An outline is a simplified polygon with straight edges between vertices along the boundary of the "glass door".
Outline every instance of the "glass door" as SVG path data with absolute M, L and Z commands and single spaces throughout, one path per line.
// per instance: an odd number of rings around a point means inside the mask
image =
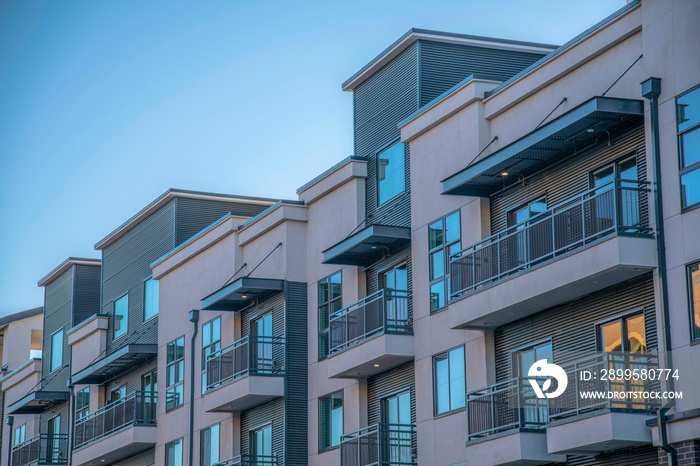
M 381 417 L 384 425 L 380 428 L 380 436 L 382 461 L 391 464 L 412 464 L 412 442 L 411 399 L 410 390 L 402 392 L 383 399 Z
M 251 331 L 253 338 L 251 349 L 253 351 L 252 358 L 253 370 L 260 372 L 270 372 L 274 369 L 272 333 L 272 314 L 268 313 L 250 322 L 251 324 Z
M 638 188 L 638 170 L 635 156 L 607 165 L 591 174 L 591 188 L 602 188 L 593 192 L 597 195 L 611 189 L 612 185 L 607 184 L 615 180 L 622 180 L 619 185 L 620 189 L 618 196 L 619 219 L 622 226 L 630 227 L 639 225 L 640 221 L 639 206 L 639 192 L 634 188 Z M 601 230 L 613 225 L 614 220 L 613 215 L 614 209 L 613 190 L 610 195 L 603 194 L 596 198 L 595 207 L 605 225 L 601 225 Z
M 640 314 L 620 319 L 600 326 L 600 342 L 603 352 L 612 353 L 607 355 L 607 369 L 626 371 L 626 369 L 637 370 L 647 369 L 646 358 L 638 356 L 646 354 L 646 338 L 644 316 Z M 623 378 L 616 378 L 610 381 L 612 391 L 616 392 L 631 391 L 641 392 L 646 390 L 646 382 L 642 380 L 627 380 Z M 643 405 L 630 405 L 630 409 L 643 408 Z M 621 404 L 614 407 L 626 407 Z
M 157 376 L 157 372 L 154 371 L 142 376 L 141 389 L 143 398 L 141 403 L 143 419 L 148 421 L 155 420 L 156 412 Z
M 547 405 L 545 400 L 538 398 L 529 381 L 523 381 L 520 388 L 515 389 L 523 391 L 522 400 L 522 409 L 524 426 L 540 426 L 546 423 L 548 419 Z M 527 377 L 530 367 L 537 361 L 544 359 L 549 363 L 553 363 L 552 342 L 545 342 L 517 352 L 518 374 L 522 377 Z M 537 379 L 538 384 L 542 386 L 545 381 Z M 555 391 L 555 387 L 546 391 Z
M 272 454 L 271 426 L 265 426 L 251 432 L 251 444 L 250 451 L 253 458 L 251 464 L 255 466 L 269 464 L 269 460 Z
M 47 458 L 49 463 L 61 459 L 60 439 L 60 435 L 61 415 L 52 418 L 48 421 L 47 438 Z
M 408 287 L 407 272 L 406 264 L 402 264 L 382 274 L 380 283 L 386 291 L 384 296 L 386 312 L 386 328 L 390 331 L 399 331 L 406 330 L 408 323 L 407 291 Z
M 505 245 L 508 252 L 508 264 L 507 269 L 511 269 L 523 266 L 527 266 L 530 261 L 540 257 L 542 248 L 537 242 L 547 238 L 541 234 L 530 226 L 542 220 L 541 214 L 547 210 L 546 199 L 540 198 L 511 211 L 507 214 L 507 221 L 508 227 L 514 227 L 507 230 L 510 236 Z M 544 248 L 548 251 L 550 248 Z

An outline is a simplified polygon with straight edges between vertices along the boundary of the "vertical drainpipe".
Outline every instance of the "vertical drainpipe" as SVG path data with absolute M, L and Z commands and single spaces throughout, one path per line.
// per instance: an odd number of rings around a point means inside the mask
M 12 450 L 13 444 L 12 446 L 13 433 L 12 429 L 14 422 L 14 416 L 7 416 L 6 422 L 9 428 L 8 443 L 8 460 L 7 465 L 11 465 L 12 454 Z
M 662 325 L 664 340 L 664 363 L 666 369 L 673 369 L 670 321 L 668 298 L 668 289 L 665 246 L 661 166 L 659 131 L 658 98 L 661 91 L 661 78 L 651 77 L 641 83 L 643 97 L 649 100 L 650 108 L 651 144 L 653 162 L 655 221 L 656 226 L 657 262 L 658 278 L 661 295 Z M 668 453 L 670 466 L 677 465 L 677 452 L 667 441 L 666 413 L 674 404 L 673 400 L 662 407 L 657 413 L 657 422 L 661 447 Z M 673 376 L 667 380 L 667 389 L 673 392 L 675 386 Z
M 196 347 L 195 343 L 198 332 L 199 310 L 191 310 L 189 314 L 189 319 L 193 324 L 193 332 L 190 344 L 190 370 L 189 393 L 189 431 L 188 454 L 188 466 L 193 466 L 194 444 L 194 400 L 195 378 L 195 355 Z
M 74 388 L 74 384 L 72 382 L 72 377 L 69 380 L 69 392 L 70 396 L 69 405 L 69 421 L 68 444 L 68 466 L 72 466 L 73 462 L 74 436 L 73 434 L 75 430 L 75 408 L 76 400 Z

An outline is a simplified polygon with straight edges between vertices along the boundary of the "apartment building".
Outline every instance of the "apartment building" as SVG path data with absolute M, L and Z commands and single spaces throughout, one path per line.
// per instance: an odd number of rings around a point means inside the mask
M 98 243 L 101 261 L 69 259 L 39 283 L 46 288 L 43 357 L 1 379 L 9 410 L 28 417 L 46 445 L 40 464 L 208 466 L 295 465 L 615 465 L 700 464 L 700 402 L 698 384 L 700 325 L 700 246 L 693 234 L 700 225 L 700 144 L 700 30 L 700 6 L 692 0 L 636 0 L 561 46 L 411 29 L 343 84 L 354 100 L 354 153 L 299 188 L 294 201 L 169 190 Z M 544 379 L 534 371 L 555 363 L 563 374 L 548 392 L 567 386 L 559 397 L 544 398 Z M 618 394 L 682 392 L 682 398 L 580 398 L 580 391 Z M 84 267 L 92 271 L 91 278 L 76 279 Z M 13 466 L 35 464 L 19 455 Z

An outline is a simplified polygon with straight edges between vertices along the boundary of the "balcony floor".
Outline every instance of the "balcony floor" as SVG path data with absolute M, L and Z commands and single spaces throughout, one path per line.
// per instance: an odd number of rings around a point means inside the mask
M 203 397 L 204 412 L 238 412 L 263 403 L 275 398 L 284 396 L 285 381 L 284 376 L 245 376 L 224 384 L 212 390 L 207 391 Z
M 479 328 L 500 326 L 557 305 L 580 297 L 646 273 L 656 267 L 656 248 L 654 239 L 626 236 L 609 236 L 564 255 L 521 271 L 505 279 L 488 284 L 464 296 L 451 300 L 449 304 L 450 327 L 455 328 Z
M 110 464 L 138 453 L 154 447 L 157 441 L 157 426 L 130 426 L 86 445 L 78 449 L 73 452 L 73 464 L 76 466 L 86 466 L 94 464 Z
M 489 466 L 498 465 L 519 466 L 542 465 L 557 462 L 566 462 L 566 455 L 549 454 L 547 450 L 547 435 L 544 431 L 538 432 L 512 430 L 467 442 L 467 462 L 469 466 Z
M 414 359 L 415 352 L 414 347 L 414 336 L 410 334 L 381 334 L 381 335 L 362 341 L 326 359 L 328 378 L 362 378 L 371 376 Z

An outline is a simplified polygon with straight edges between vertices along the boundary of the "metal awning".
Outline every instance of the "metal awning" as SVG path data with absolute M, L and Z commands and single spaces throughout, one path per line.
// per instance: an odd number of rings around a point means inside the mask
M 559 159 L 587 149 L 598 143 L 611 140 L 612 130 L 624 130 L 643 121 L 643 101 L 629 99 L 602 97 L 594 97 L 538 129 L 459 172 L 443 180 L 443 194 L 486 197 L 505 187 L 504 181 L 515 180 L 537 171 Z
M 39 390 L 31 393 L 8 407 L 8 414 L 13 415 L 38 414 L 57 405 L 67 401 L 69 398 L 69 391 L 43 391 Z
M 345 239 L 323 252 L 324 264 L 340 264 L 347 265 L 368 266 L 383 255 L 395 252 L 410 245 L 410 228 L 385 225 L 371 225 Z
M 234 311 L 238 311 L 248 306 L 254 298 L 261 299 L 271 294 L 284 290 L 284 280 L 260 278 L 242 277 L 230 284 L 225 286 L 208 296 L 202 299 L 202 310 Z
M 69 382 L 76 384 L 101 384 L 110 379 L 141 365 L 151 361 L 157 357 L 157 344 L 129 344 L 100 360 L 74 375 Z

